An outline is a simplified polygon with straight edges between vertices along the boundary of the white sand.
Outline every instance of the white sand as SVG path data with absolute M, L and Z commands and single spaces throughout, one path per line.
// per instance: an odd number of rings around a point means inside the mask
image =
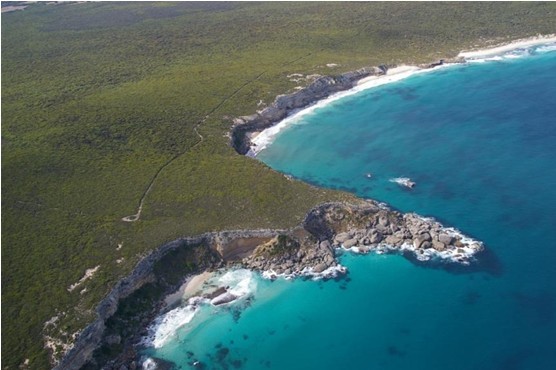
M 20 10 L 24 10 L 27 6 L 26 5 L 24 6 L 6 6 L 1 8 L 1 12 L 3 13 L 8 12 Z
M 193 296 L 200 291 L 203 285 L 207 280 L 213 276 L 212 272 L 205 272 L 194 276 L 189 279 L 181 286 L 177 292 L 168 295 L 165 299 L 165 304 L 169 306 L 173 305 L 179 301 L 183 298 L 187 299 L 188 298 Z
M 490 56 L 521 48 L 525 48 L 537 45 L 548 43 L 556 42 L 556 35 L 548 35 L 544 36 L 539 36 L 526 39 L 517 40 L 510 43 L 491 48 L 478 50 L 474 51 L 462 51 L 458 56 L 466 58 L 477 58 L 486 56 Z
M 407 66 L 403 65 L 395 68 L 388 69 L 386 75 L 370 76 L 362 79 L 357 82 L 357 86 L 363 86 L 364 88 L 368 88 L 378 86 L 399 80 L 404 78 L 412 74 L 421 68 L 414 66 Z
M 213 276 L 213 272 L 206 271 L 201 274 L 195 276 L 190 279 L 187 283 L 184 290 L 183 295 L 186 298 L 194 295 L 200 291 L 204 283 Z

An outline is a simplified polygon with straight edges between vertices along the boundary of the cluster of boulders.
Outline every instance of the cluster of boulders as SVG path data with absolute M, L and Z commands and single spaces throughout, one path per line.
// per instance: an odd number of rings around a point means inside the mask
M 372 217 L 369 223 L 365 228 L 349 230 L 335 235 L 333 242 L 333 247 L 349 249 L 363 254 L 375 249 L 381 252 L 388 251 L 411 251 L 418 259 L 427 260 L 434 258 L 450 262 L 468 263 L 476 253 L 483 249 L 482 243 L 466 237 L 454 229 L 446 228 L 432 219 L 423 218 L 413 213 L 388 218 L 378 215 L 385 211 L 380 211 L 376 217 Z M 392 218 L 397 222 L 391 222 Z
M 329 268 L 337 265 L 335 257 L 335 252 L 329 240 L 319 242 L 312 238 L 303 238 L 300 240 L 292 236 L 283 234 L 276 237 L 270 241 L 260 246 L 248 257 L 242 260 L 242 264 L 248 268 L 259 271 L 271 271 L 277 274 L 282 274 L 288 276 L 302 274 L 302 272 L 321 273 Z
M 373 201 L 358 205 L 347 205 L 339 203 L 326 204 L 313 209 L 307 216 L 303 225 L 304 234 L 296 233 L 282 234 L 257 247 L 252 254 L 242 260 L 244 267 L 260 271 L 271 271 L 276 274 L 290 276 L 319 273 L 338 265 L 335 258 L 337 249 L 349 250 L 359 253 L 380 252 L 410 252 L 419 260 L 435 259 L 447 262 L 469 263 L 476 253 L 483 249 L 482 243 L 466 237 L 454 229 L 447 228 L 434 220 L 411 213 L 405 214 L 391 210 Z

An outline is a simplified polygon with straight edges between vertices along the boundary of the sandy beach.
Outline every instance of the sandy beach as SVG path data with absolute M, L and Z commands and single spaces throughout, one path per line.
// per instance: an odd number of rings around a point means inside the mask
M 463 51 L 458 54 L 458 56 L 466 58 L 476 58 L 495 55 L 510 51 L 515 49 L 524 48 L 549 43 L 556 42 L 556 35 L 552 34 L 552 35 L 539 36 L 530 38 L 513 41 L 513 42 L 487 49 L 482 49 L 474 51 Z
M 183 298 L 186 299 L 193 296 L 200 291 L 203 285 L 207 280 L 213 276 L 212 272 L 206 271 L 202 273 L 194 276 L 189 279 L 181 286 L 177 292 L 168 295 L 165 299 L 165 304 L 168 306 L 172 306 L 178 302 Z
M 257 154 L 273 141 L 275 136 L 283 129 L 290 124 L 294 123 L 301 117 L 317 109 L 343 97 L 365 90 L 405 79 L 415 74 L 428 72 L 455 65 L 457 63 L 445 63 L 431 68 L 422 68 L 417 66 L 407 65 L 403 65 L 393 68 L 387 70 L 386 74 L 370 76 L 359 80 L 353 88 L 348 90 L 339 92 L 299 110 L 278 122 L 272 126 L 259 132 L 253 133 L 250 139 L 253 145 L 247 154 L 247 156 L 255 157 Z M 552 34 L 517 40 L 496 47 L 471 51 L 463 51 L 459 53 L 458 57 L 472 60 L 504 53 L 512 50 L 556 42 L 556 35 Z
M 186 284 L 183 293 L 183 297 L 186 298 L 193 296 L 200 291 L 204 283 L 213 276 L 214 273 L 206 271 L 202 273 L 191 278 Z
M 357 86 L 363 86 L 366 88 L 368 88 L 385 84 L 399 80 L 408 76 L 421 69 L 416 66 L 409 66 L 403 65 L 393 68 L 389 69 L 385 75 L 374 76 L 370 76 L 362 79 L 357 82 Z

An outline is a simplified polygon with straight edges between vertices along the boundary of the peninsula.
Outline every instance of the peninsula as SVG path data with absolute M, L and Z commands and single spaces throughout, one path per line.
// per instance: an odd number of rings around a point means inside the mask
M 400 253 L 420 264 L 455 260 L 471 261 L 482 245 L 430 220 L 384 208 L 374 201 L 363 201 L 346 192 L 318 188 L 288 177 L 245 155 L 251 147 L 254 134 L 268 128 L 297 109 L 353 87 L 368 78 L 387 76 L 398 66 L 416 66 L 457 61 L 460 50 L 475 50 L 554 32 L 554 3 L 322 3 L 132 2 L 74 2 L 62 3 L 3 2 L 2 27 L 2 362 L 5 369 L 71 368 L 86 364 L 114 363 L 133 358 L 133 343 L 163 305 L 166 295 L 178 290 L 187 277 L 231 263 L 283 276 L 337 271 L 337 253 Z

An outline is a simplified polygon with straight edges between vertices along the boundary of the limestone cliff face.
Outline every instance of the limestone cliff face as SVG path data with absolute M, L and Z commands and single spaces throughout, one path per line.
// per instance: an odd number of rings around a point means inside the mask
M 248 116 L 244 116 L 234 119 L 234 126 L 231 132 L 231 145 L 235 148 L 238 153 L 243 155 L 247 154 L 252 144 L 248 134 L 254 132 L 263 130 L 270 127 L 286 117 L 294 110 L 306 107 L 335 93 L 353 88 L 358 81 L 366 77 L 382 75 L 386 74 L 389 68 L 394 66 L 382 65 L 378 67 L 367 67 L 359 69 L 355 71 L 347 72 L 338 76 L 323 76 L 318 78 L 306 87 L 290 94 L 282 95 L 277 96 L 275 100 L 272 104 L 258 112 Z M 433 62 L 419 65 L 420 68 L 425 69 L 433 68 L 450 63 L 466 63 L 465 59 L 461 57 L 443 59 Z
M 334 93 L 352 88 L 356 85 L 357 81 L 365 77 L 384 74 L 388 67 L 374 67 L 364 68 L 354 71 L 345 73 L 335 77 L 329 76 L 319 77 L 308 86 L 291 94 L 277 96 L 274 102 L 269 106 L 253 115 L 240 117 L 234 120 L 234 127 L 231 133 L 232 145 L 239 154 L 246 154 L 249 150 L 251 143 L 247 134 L 251 132 L 262 130 L 271 126 L 284 118 L 294 110 L 305 107 Z
M 240 230 L 238 231 L 230 231 L 207 233 L 199 236 L 179 239 L 161 246 L 139 262 L 129 276 L 119 281 L 109 294 L 101 301 L 96 310 L 96 318 L 79 336 L 73 347 L 53 369 L 58 370 L 78 370 L 93 358 L 93 352 L 103 344 L 110 341 L 113 336 L 106 333 L 106 323 L 117 311 L 121 301 L 147 284 L 156 282 L 163 278 L 156 273 L 156 265 L 171 253 L 178 253 L 190 249 L 197 248 L 197 253 L 192 253 L 191 258 L 197 267 L 194 273 L 209 269 L 220 267 L 226 262 L 238 261 L 249 254 L 260 244 L 266 242 L 284 230 Z M 180 280 L 181 282 L 188 276 L 184 275 Z M 122 338 L 123 343 L 127 338 Z M 174 284 L 177 289 L 178 284 Z
M 129 276 L 119 281 L 109 294 L 101 301 L 96 310 L 97 317 L 95 321 L 88 326 L 80 335 L 74 346 L 54 369 L 61 369 L 78 370 L 91 358 L 94 351 L 99 347 L 104 333 L 106 320 L 110 318 L 117 310 L 119 301 L 132 293 L 144 285 L 154 280 L 153 267 L 154 263 L 167 253 L 172 250 L 182 245 L 182 240 L 176 240 L 161 247 L 139 262 L 135 268 Z
M 294 228 L 285 230 L 244 230 L 207 233 L 196 237 L 178 239 L 162 246 L 140 261 L 130 275 L 119 282 L 97 307 L 97 319 L 82 332 L 74 346 L 55 369 L 79 369 L 93 358 L 93 352 L 103 344 L 114 342 L 115 336 L 106 332 L 106 323 L 117 311 L 121 301 L 148 283 L 159 282 L 172 276 L 175 282 L 163 285 L 176 290 L 187 276 L 175 277 L 172 273 L 162 276 L 158 269 L 162 261 L 164 270 L 171 269 L 176 256 L 181 256 L 176 270 L 179 274 L 179 266 L 191 262 L 195 264 L 195 270 L 189 270 L 190 274 L 220 267 L 226 264 L 236 264 L 259 271 L 268 271 L 289 276 L 313 275 L 330 270 L 342 273 L 336 258 L 337 250 L 348 249 L 363 253 L 374 250 L 381 251 L 385 248 L 392 252 L 409 252 L 423 260 L 435 258 L 444 259 L 450 262 L 466 262 L 482 249 L 482 244 L 444 227 L 433 219 L 426 219 L 414 214 L 405 214 L 389 209 L 374 201 L 362 201 L 358 204 L 327 203 L 314 208 L 306 216 L 302 224 Z M 131 356 L 127 354 L 109 364 L 101 364 L 106 369 L 125 369 L 133 355 L 133 350 Z M 132 345 L 130 338 L 120 338 L 129 352 Z

